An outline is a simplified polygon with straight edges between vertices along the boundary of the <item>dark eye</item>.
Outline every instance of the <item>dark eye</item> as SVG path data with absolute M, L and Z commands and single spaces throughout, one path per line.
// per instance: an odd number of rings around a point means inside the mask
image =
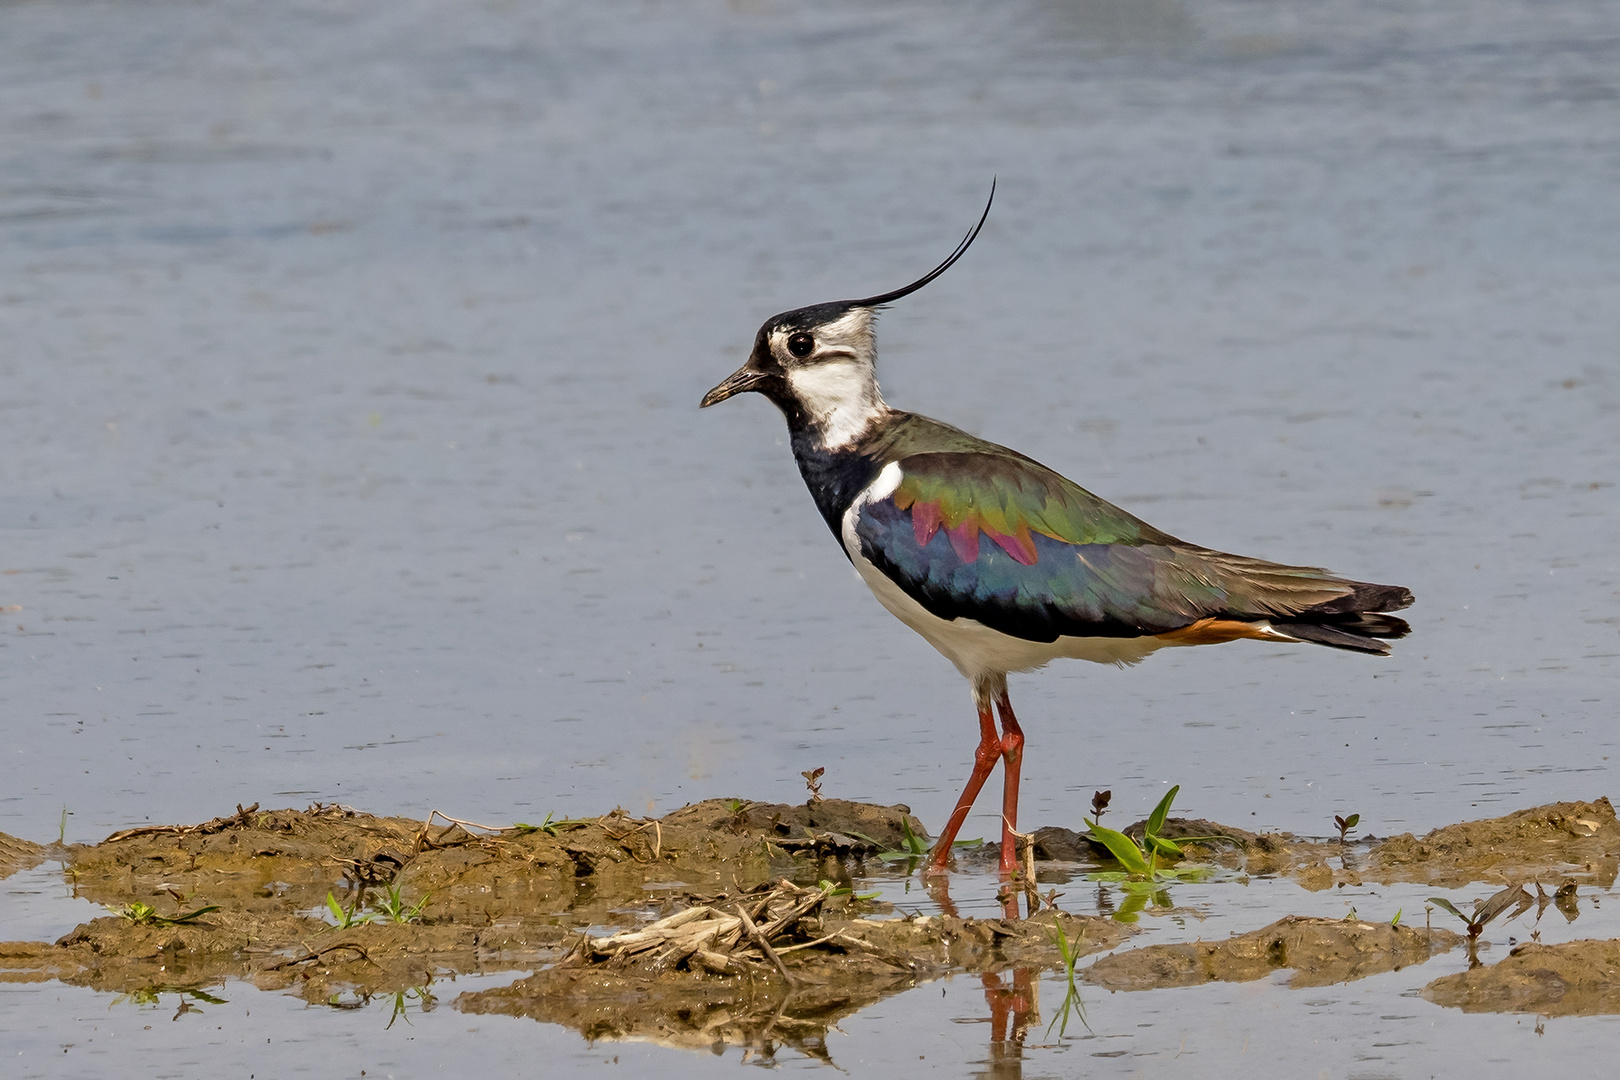
M 787 341 L 787 349 L 796 358 L 805 358 L 813 351 L 815 343 L 812 334 L 801 332 L 789 337 Z

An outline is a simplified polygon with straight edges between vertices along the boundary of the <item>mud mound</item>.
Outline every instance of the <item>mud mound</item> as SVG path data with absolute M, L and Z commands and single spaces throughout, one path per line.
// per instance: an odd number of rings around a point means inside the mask
M 1084 953 L 1115 947 L 1130 931 L 1115 921 L 1044 912 L 1029 920 L 957 919 L 941 881 L 929 887 L 942 915 L 882 919 L 886 906 L 860 900 L 852 888 L 873 856 L 916 851 L 927 835 L 908 809 L 821 799 L 795 806 L 714 798 L 650 820 L 615 811 L 600 817 L 493 828 L 432 814 L 427 822 L 367 814 L 337 806 L 261 811 L 256 804 L 196 825 L 126 829 L 98 845 L 42 846 L 0 835 L 0 873 L 58 858 L 75 893 L 110 909 L 55 943 L 0 943 L 0 983 L 53 979 L 118 993 L 193 992 L 233 977 L 326 1003 L 336 995 L 419 994 L 444 974 L 533 971 L 515 986 L 460 998 L 461 1008 L 546 1018 L 594 1037 L 652 1038 L 681 1045 L 793 1045 L 811 1054 L 837 1018 L 917 982 L 952 972 L 1030 972 L 1059 966 L 1058 933 Z M 1203 821 L 1171 820 L 1159 835 L 1225 837 L 1189 848 L 1188 857 L 1252 873 L 1289 874 L 1308 889 L 1368 878 L 1445 884 L 1500 880 L 1563 882 L 1550 902 L 1574 918 L 1574 882 L 1613 883 L 1620 827 L 1608 800 L 1547 806 L 1377 843 L 1342 845 L 1246 832 Z M 1225 942 L 1154 946 L 1105 957 L 1088 970 L 1090 981 L 1117 990 L 1260 978 L 1291 967 L 1295 987 L 1346 981 L 1420 962 L 1462 940 L 1450 931 L 1291 917 Z M 1520 949 L 1494 971 L 1518 981 L 1505 990 L 1479 980 L 1433 983 L 1435 993 L 1488 1008 L 1607 1010 L 1614 999 L 1612 943 L 1589 943 L 1593 968 L 1552 966 L 1564 953 Z M 1042 881 L 1111 865 L 1083 835 L 1043 828 L 1036 834 Z M 963 860 L 994 858 L 993 844 Z
M 826 1033 L 846 1016 L 915 985 L 913 976 L 896 973 L 799 988 L 742 980 L 666 980 L 607 970 L 544 971 L 509 987 L 459 996 L 454 1003 L 460 1011 L 523 1017 L 573 1028 L 588 1040 L 619 1039 L 646 1041 L 679 1048 L 723 1051 L 727 1046 L 759 1051 L 767 1058 L 782 1046 L 827 1061 Z
M 414 898 L 431 894 L 435 920 L 532 926 L 612 921 L 612 909 L 647 903 L 647 884 L 698 889 L 757 884 L 783 875 L 814 883 L 826 870 L 794 855 L 855 859 L 902 843 L 906 828 L 926 836 L 905 807 L 878 807 L 827 799 L 808 807 L 714 799 L 684 808 L 661 819 L 636 819 L 617 811 L 597 818 L 490 829 L 449 819 L 428 822 L 374 816 L 334 805 L 260 812 L 255 805 L 195 826 L 157 826 L 122 831 L 98 845 L 66 848 L 67 863 L 80 895 L 108 906 L 151 901 L 153 896 L 182 895 L 190 902 L 261 913 L 321 910 L 327 894 L 393 885 Z
M 1477 968 L 1437 979 L 1424 988 L 1423 996 L 1434 1003 L 1471 1012 L 1512 1012 L 1559 1016 L 1620 1015 L 1620 940 L 1578 940 L 1552 946 L 1526 942 L 1514 948 L 1505 959 L 1493 966 Z
M 1210 982 L 1241 982 L 1261 979 L 1282 968 L 1296 971 L 1288 985 L 1295 988 L 1319 986 L 1355 980 L 1422 962 L 1463 942 L 1463 937 L 1450 931 L 1347 920 L 1289 916 L 1264 928 L 1217 942 L 1200 942 L 1142 947 L 1103 957 L 1084 972 L 1086 980 L 1111 990 L 1135 990 L 1199 985 Z
M 267 990 L 294 988 L 309 1002 L 327 1002 L 337 991 L 398 992 L 424 986 L 448 972 L 520 970 L 541 963 L 556 950 L 519 943 L 499 927 L 479 929 L 463 925 L 369 924 L 340 928 L 306 915 L 220 911 L 176 926 L 161 918 L 146 923 L 125 915 L 92 919 L 52 945 L 24 942 L 0 942 L 0 982 L 30 982 L 51 979 L 118 994 L 197 989 L 217 985 L 229 978 L 241 979 Z
M 1407 833 L 1387 840 L 1373 849 L 1365 876 L 1381 882 L 1410 881 L 1458 887 L 1472 882 L 1515 883 L 1559 878 L 1612 886 L 1620 869 L 1620 824 L 1607 797 L 1591 802 L 1564 802 L 1523 810 L 1502 817 L 1447 826 L 1432 831 L 1420 840 Z
M 791 921 L 772 926 L 779 912 L 768 903 L 754 909 L 767 921 L 765 937 L 791 947 L 822 919 L 860 914 L 849 889 L 818 885 L 861 873 L 863 858 L 927 836 L 907 809 L 825 800 L 794 806 L 713 799 L 658 819 L 635 819 L 619 811 L 596 818 L 492 829 L 435 815 L 427 822 L 374 816 L 338 806 L 262 811 L 255 804 L 193 826 L 147 826 L 116 833 L 101 844 L 54 849 L 77 893 L 115 913 L 90 921 L 56 943 L 0 943 L 0 982 L 53 979 L 119 993 L 196 989 L 238 977 L 265 989 L 294 988 L 310 1001 L 326 1001 L 336 992 L 402 994 L 445 974 L 531 969 L 554 960 L 585 926 L 641 923 L 659 907 L 685 909 L 763 890 L 795 907 L 814 897 Z M 968 923 L 953 930 L 954 947 L 919 959 L 899 955 L 857 933 L 817 951 L 854 957 L 844 968 L 882 982 L 969 963 L 1001 962 L 996 933 Z M 9 837 L 3 848 L 19 865 L 38 860 L 47 850 Z M 1114 940 L 1100 927 L 1093 940 Z
M 1342 884 L 1413 882 L 1454 887 L 1480 881 L 1500 884 L 1571 880 L 1605 886 L 1613 885 L 1620 870 L 1620 824 L 1607 797 L 1590 802 L 1563 802 L 1522 810 L 1502 817 L 1445 826 L 1419 839 L 1407 833 L 1375 842 L 1371 837 L 1350 844 L 1300 838 L 1286 833 L 1257 834 L 1207 820 L 1168 819 L 1158 834 L 1166 838 L 1221 837 L 1220 841 L 1186 845 L 1189 858 L 1260 876 L 1288 875 L 1309 891 L 1319 891 Z M 1036 858 L 1059 862 L 1108 863 L 1107 851 L 1084 834 L 1048 826 L 1036 832 Z M 1121 830 L 1141 842 L 1144 822 L 1138 822 Z
M 701 905 L 636 931 L 584 941 L 563 961 L 505 988 L 463 995 L 455 1003 L 461 1011 L 523 1016 L 573 1028 L 589 1039 L 636 1039 L 692 1049 L 749 1048 L 768 1057 L 781 1045 L 825 1060 L 827 1031 L 843 1017 L 925 980 L 951 971 L 992 972 L 1016 966 L 1035 969 L 1059 966 L 1058 930 L 1078 955 L 1116 946 L 1130 931 L 1108 920 L 1045 912 L 1026 920 L 981 920 L 940 917 L 875 920 L 822 913 L 826 893 L 781 884 L 766 894 L 740 898 L 729 908 Z
M 30 868 L 44 859 L 46 850 L 42 845 L 0 833 L 0 880 L 21 870 Z

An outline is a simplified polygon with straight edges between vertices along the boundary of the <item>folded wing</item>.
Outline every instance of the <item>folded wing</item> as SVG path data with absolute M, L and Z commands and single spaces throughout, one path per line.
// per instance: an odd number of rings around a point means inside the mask
M 1122 637 L 1179 634 L 1190 641 L 1252 636 L 1260 623 L 1285 636 L 1359 651 L 1388 652 L 1378 639 L 1405 635 L 1407 624 L 1382 612 L 1406 607 L 1413 599 L 1405 588 L 1354 582 L 1315 568 L 1282 565 L 1192 546 L 1156 529 L 1027 458 L 1009 453 L 940 452 L 915 454 L 899 460 L 900 482 L 887 496 L 860 504 L 855 524 L 862 554 L 932 614 L 945 619 L 969 618 L 1015 637 L 1048 643 L 1062 636 Z

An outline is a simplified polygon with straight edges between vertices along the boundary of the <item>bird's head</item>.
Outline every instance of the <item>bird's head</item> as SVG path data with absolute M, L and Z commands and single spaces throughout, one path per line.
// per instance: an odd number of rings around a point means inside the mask
M 704 395 L 699 407 L 707 407 L 743 392 L 759 392 L 778 405 L 793 425 L 806 425 L 824 446 L 837 447 L 853 441 L 887 410 L 876 381 L 875 314 L 880 307 L 918 290 L 944 272 L 966 251 L 981 230 L 990 208 L 988 201 L 982 216 L 949 257 L 923 277 L 898 290 L 865 299 L 825 303 L 781 313 L 767 320 L 760 328 L 746 364 Z

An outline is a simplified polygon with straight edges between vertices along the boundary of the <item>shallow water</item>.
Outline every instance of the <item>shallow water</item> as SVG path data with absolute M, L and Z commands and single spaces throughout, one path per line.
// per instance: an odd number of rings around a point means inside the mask
M 1264 1078 L 1300 1076 L 1519 1075 L 1526 1061 L 1592 1063 L 1610 1055 L 1620 1017 L 1468 1014 L 1420 998 L 1423 985 L 1471 964 L 1460 947 L 1415 966 L 1338 985 L 1291 989 L 1287 969 L 1264 981 L 1112 993 L 1081 982 L 1082 1013 L 1063 1014 L 1065 983 L 1060 973 L 1033 973 L 1032 1009 L 1022 1019 L 991 1008 L 998 991 L 1012 989 L 1014 974 L 958 975 L 929 982 L 842 1019 L 826 1036 L 826 1059 L 845 1071 L 881 1068 L 907 1075 L 1065 1076 L 1083 1067 L 1088 1075 L 1196 1077 L 1242 1073 Z M 207 990 L 212 1000 L 162 988 L 147 996 L 98 994 L 75 986 L 0 984 L 15 1075 L 22 1077 L 149 1075 L 184 1076 L 238 1069 L 283 1074 L 417 1076 L 464 1068 L 469 1055 L 494 1075 L 528 1074 L 537 1058 L 564 1072 L 617 1064 L 637 1075 L 697 1077 L 747 1061 L 795 1069 L 824 1069 L 824 1061 L 784 1045 L 772 1053 L 717 1044 L 710 1055 L 640 1041 L 586 1041 L 572 1030 L 515 1016 L 463 1013 L 457 996 L 509 984 L 516 974 L 440 978 L 403 996 L 343 997 L 324 1009 L 235 980 Z M 1447 892 L 1461 903 L 1473 893 L 1414 884 L 1362 885 L 1308 894 L 1289 879 L 1170 883 L 1175 909 L 1143 913 L 1141 934 L 1122 948 L 1176 941 L 1215 940 L 1267 924 L 1284 912 L 1386 921 L 1399 912 L 1408 925 L 1423 925 L 1425 897 Z M 1577 919 L 1567 923 L 1553 907 L 1491 925 L 1479 956 L 1490 964 L 1535 932 L 1545 944 L 1620 935 L 1620 899 L 1609 889 L 1582 887 Z M 6 880 L 7 903 L 26 929 L 48 939 L 87 917 L 67 895 L 57 866 L 43 866 Z M 963 913 L 995 917 L 995 879 L 980 872 L 953 875 L 952 891 Z M 1065 910 L 1088 913 L 1119 902 L 1118 892 L 1078 877 L 1055 885 Z M 871 881 L 904 910 L 934 908 L 897 873 Z
M 1075 824 L 1098 787 L 1128 820 L 1180 782 L 1179 810 L 1240 825 L 1323 834 L 1337 812 L 1382 835 L 1609 791 L 1620 646 L 1620 358 L 1616 358 L 1620 5 L 1118 2 L 525 5 L 423 1 L 333 5 L 35 3 L 0 7 L 0 452 L 0 692 L 9 739 L 0 766 L 0 830 L 38 840 L 94 840 L 130 823 L 201 820 L 241 803 L 340 801 L 370 810 L 497 821 L 672 807 L 703 796 L 798 799 L 802 770 L 825 765 L 828 795 L 906 804 L 940 823 L 965 776 L 975 735 L 965 687 L 946 663 L 870 601 L 805 496 L 773 409 L 750 398 L 699 415 L 696 398 L 739 363 L 760 320 L 780 309 L 893 287 L 938 261 L 976 215 L 992 174 L 1001 185 L 990 225 L 962 264 L 884 316 L 881 366 L 890 400 L 1015 446 L 1172 532 L 1200 543 L 1411 586 L 1414 635 L 1383 661 L 1305 647 L 1171 650 L 1128 672 L 1072 665 L 1014 681 L 1026 732 L 1025 821 Z M 1468 1017 L 1457 1045 L 1517 1054 L 1512 1019 Z M 1219 1029 L 1238 990 L 1165 992 Z M 53 986 L 8 992 L 7 1012 L 83 994 Z M 295 1028 L 321 1063 L 333 1019 Z M 1300 996 L 1270 991 L 1264 1003 L 1305 1024 Z M 896 1039 L 892 1001 L 872 1038 Z M 1390 1051 L 1402 1072 L 1430 1051 Z M 988 805 L 967 835 L 996 828 Z

